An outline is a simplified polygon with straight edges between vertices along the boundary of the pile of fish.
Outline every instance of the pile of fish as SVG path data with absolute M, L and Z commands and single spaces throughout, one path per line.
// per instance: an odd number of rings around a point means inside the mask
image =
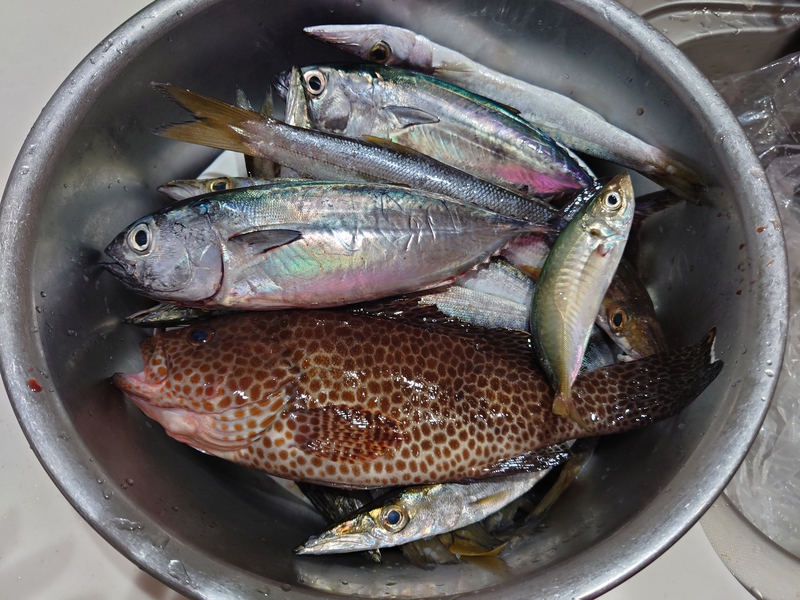
M 714 330 L 693 346 L 669 350 L 648 293 L 624 248 L 646 215 L 683 198 L 696 199 L 702 188 L 699 178 L 682 162 L 605 122 L 599 115 L 566 99 L 533 104 L 553 92 L 540 93 L 404 29 L 372 25 L 314 27 L 308 33 L 383 65 L 297 67 L 281 75 L 276 86 L 286 104 L 285 122 L 273 118 L 271 97 L 257 113 L 240 92 L 235 106 L 169 85 L 154 85 L 195 116 L 193 121 L 160 127 L 160 136 L 246 154 L 251 177 L 169 182 L 160 189 L 176 201 L 128 226 L 109 244 L 107 269 L 127 287 L 161 302 L 127 321 L 160 330 L 139 345 L 145 365 L 141 374 L 115 374 L 114 383 L 174 438 L 196 449 L 294 481 L 335 526 L 296 549 L 299 554 L 370 550 L 399 545 L 416 564 L 451 562 L 456 555 L 499 553 L 511 534 L 526 530 L 578 474 L 598 436 L 629 430 L 678 413 L 713 381 L 723 365 L 713 357 Z M 636 199 L 627 173 L 601 183 L 574 150 L 637 169 L 670 191 Z M 534 501 L 537 481 L 557 479 L 546 498 Z

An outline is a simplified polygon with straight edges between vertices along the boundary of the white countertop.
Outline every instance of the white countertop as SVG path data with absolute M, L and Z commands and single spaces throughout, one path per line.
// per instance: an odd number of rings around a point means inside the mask
M 78 515 L 53 484 L 27 444 L 4 390 L 0 392 L 0 597 L 17 600 L 85 600 L 115 598 L 121 600 L 176 600 L 183 597 L 149 576 L 111 547 Z M 0 17 L 5 27 L 0 40 L 1 69 L 0 104 L 3 116 L 0 120 L 0 176 L 7 178 L 17 154 L 40 111 L 66 76 L 107 34 L 148 3 L 144 0 L 71 0 L 62 3 L 50 0 L 0 1 Z M 603 596 L 603 600 L 661 599 L 666 600 L 722 599 L 748 600 L 753 597 L 729 574 L 698 524 L 660 558 L 625 583 Z

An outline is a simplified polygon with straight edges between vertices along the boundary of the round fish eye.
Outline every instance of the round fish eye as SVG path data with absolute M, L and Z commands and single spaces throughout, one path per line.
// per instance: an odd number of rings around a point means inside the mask
M 220 178 L 214 180 L 210 182 L 210 189 L 213 191 L 224 191 L 230 189 L 229 181 L 224 178 Z
M 141 255 L 148 253 L 151 249 L 153 240 L 149 225 L 146 223 L 140 223 L 131 230 L 128 235 L 127 240 L 128 245 L 137 253 Z
M 188 343 L 193 346 L 201 346 L 209 342 L 214 337 L 214 330 L 209 327 L 197 326 L 189 329 L 187 336 Z
M 316 96 L 320 95 L 324 91 L 326 84 L 326 79 L 324 74 L 318 70 L 314 70 L 304 73 L 304 80 L 308 91 L 311 95 Z
M 385 529 L 393 533 L 396 533 L 402 530 L 408 523 L 408 516 L 402 507 L 395 505 L 391 505 L 381 509 L 380 520 L 380 524 Z
M 609 313 L 609 324 L 610 328 L 613 332 L 618 333 L 624 327 L 628 320 L 627 314 L 625 310 L 619 308 Z
M 370 50 L 368 56 L 369 60 L 377 63 L 384 64 L 388 61 L 392 54 L 391 47 L 386 43 L 382 41 L 378 41 Z
M 622 205 L 622 201 L 620 197 L 617 193 L 611 192 L 606 196 L 605 201 L 606 206 L 611 209 L 616 210 Z

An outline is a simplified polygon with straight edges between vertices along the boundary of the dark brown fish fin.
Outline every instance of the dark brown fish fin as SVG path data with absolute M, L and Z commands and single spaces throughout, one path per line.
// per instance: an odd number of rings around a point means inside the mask
M 437 123 L 441 120 L 437 116 L 418 108 L 413 107 L 390 105 L 382 106 L 383 110 L 391 114 L 398 122 L 402 128 L 410 127 L 415 125 L 432 124 Z
M 212 310 L 193 307 L 186 307 L 165 303 L 161 303 L 147 309 L 134 313 L 122 319 L 126 323 L 142 327 L 173 327 L 201 321 L 232 313 L 231 311 L 219 310 Z
M 329 460 L 353 463 L 363 462 L 375 459 L 393 450 L 406 438 L 399 422 L 382 414 L 344 405 L 328 405 L 319 408 L 291 410 L 284 415 L 284 419 L 293 421 L 299 426 L 294 429 L 293 444 Z
M 236 234 L 228 238 L 228 242 L 232 242 L 246 245 L 252 248 L 254 254 L 261 254 L 273 249 L 293 242 L 302 237 L 301 232 L 295 230 L 275 229 L 264 229 Z
M 486 476 L 506 475 L 523 472 L 538 471 L 555 467 L 567 461 L 571 454 L 567 444 L 557 444 L 524 454 L 520 456 L 503 459 L 482 469 Z
M 248 154 L 253 154 L 252 145 L 247 137 L 253 122 L 260 122 L 268 118 L 251 111 L 168 84 L 152 83 L 152 87 L 162 92 L 192 114 L 197 120 L 192 122 L 164 125 L 153 131 L 158 135 L 179 141 Z
M 696 398 L 717 377 L 723 366 L 722 360 L 714 360 L 713 347 L 717 329 L 712 329 L 699 343 L 676 350 L 657 354 L 634 361 L 617 364 L 579 375 L 572 387 L 572 398 L 578 412 L 583 416 L 588 427 L 583 431 L 575 424 L 576 437 L 614 433 L 640 427 L 675 415 Z

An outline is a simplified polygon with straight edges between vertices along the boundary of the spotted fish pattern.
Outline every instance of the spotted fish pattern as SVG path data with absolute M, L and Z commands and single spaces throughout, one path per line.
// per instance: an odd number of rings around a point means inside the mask
M 113 382 L 173 437 L 200 450 L 286 478 L 343 487 L 376 487 L 470 480 L 542 467 L 535 451 L 574 438 L 619 432 L 670 416 L 694 399 L 718 375 L 723 363 L 713 360 L 713 330 L 697 345 L 580 375 L 574 386 L 575 405 L 588 427 L 584 429 L 550 411 L 554 392 L 533 358 L 529 336 L 520 332 L 465 327 L 452 323 L 405 318 L 397 311 L 381 315 L 334 310 L 245 313 L 217 318 L 195 326 L 158 333 L 140 344 L 145 367 L 141 374 L 115 374 Z

